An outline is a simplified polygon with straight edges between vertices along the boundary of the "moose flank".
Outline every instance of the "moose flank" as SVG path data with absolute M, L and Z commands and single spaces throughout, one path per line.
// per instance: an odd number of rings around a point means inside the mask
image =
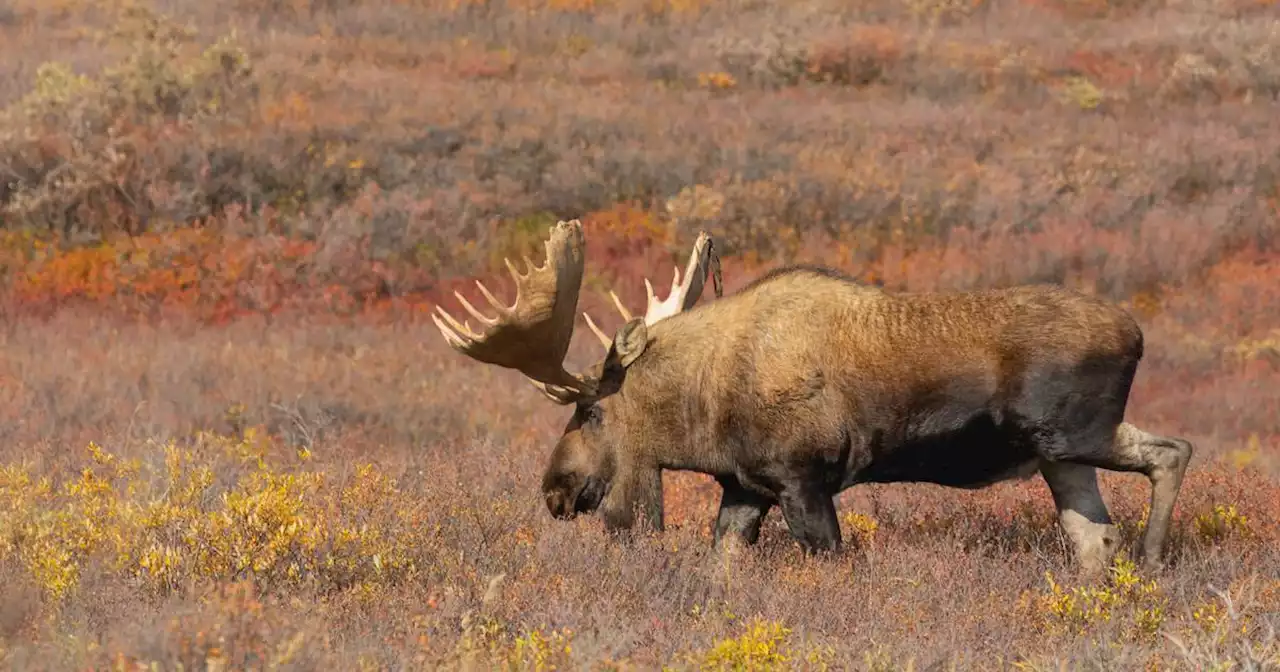
M 632 529 L 640 515 L 659 531 L 663 524 L 661 469 L 690 470 L 713 476 L 723 489 L 713 537 L 717 549 L 728 539 L 754 544 L 769 508 L 779 505 L 792 536 L 809 552 L 839 549 L 842 540 L 833 498 L 854 483 L 921 482 L 971 489 L 1040 473 L 1051 490 L 1060 522 L 1085 573 L 1101 571 L 1118 548 L 1119 539 L 1099 490 L 1095 468 L 1146 474 L 1153 488 L 1141 559 L 1149 567 L 1159 566 L 1175 501 L 1194 446 L 1186 440 L 1151 434 L 1123 421 L 1132 382 L 1143 351 L 1143 331 L 1129 314 L 1108 302 L 1058 286 L 1038 285 L 959 293 L 896 293 L 861 285 L 831 269 L 796 265 L 772 270 L 732 295 L 695 307 L 709 273 L 719 265 L 710 236 L 700 234 L 682 278 L 678 268 L 667 300 L 658 301 L 647 278 L 648 311 L 636 318 L 613 296 L 625 322 L 610 339 L 587 315 L 586 321 L 608 352 L 602 361 L 575 375 L 562 366 L 572 336 L 584 266 L 584 233 L 578 219 L 552 225 L 541 268 L 525 258 L 526 274 L 506 262 L 518 288 L 514 304 L 507 307 L 477 282 L 497 317 L 486 316 L 457 294 L 466 311 L 480 323 L 480 334 L 439 308 L 433 319 L 450 346 L 477 361 L 522 371 L 551 401 L 575 407 L 543 475 L 542 492 L 551 515 L 563 519 L 599 510 L 608 530 Z

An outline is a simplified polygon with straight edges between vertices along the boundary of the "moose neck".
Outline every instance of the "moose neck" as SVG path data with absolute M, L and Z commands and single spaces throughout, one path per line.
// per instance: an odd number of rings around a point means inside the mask
M 632 444 L 631 455 L 654 468 L 687 470 L 715 475 L 731 470 L 731 460 L 714 438 L 714 403 L 723 396 L 715 386 L 724 384 L 713 375 L 720 352 L 707 330 L 691 328 L 697 313 L 676 315 L 655 325 L 646 353 L 628 369 L 619 400 L 624 405 L 632 427 L 628 437 Z

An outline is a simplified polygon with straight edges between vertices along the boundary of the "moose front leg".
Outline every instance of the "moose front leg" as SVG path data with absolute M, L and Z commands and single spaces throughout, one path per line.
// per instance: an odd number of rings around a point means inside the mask
M 717 481 L 722 487 L 722 497 L 714 529 L 713 548 L 720 549 L 727 542 L 732 543 L 737 540 L 753 545 L 757 541 L 763 520 L 774 502 L 770 499 L 746 488 L 734 477 L 717 477 Z
M 631 468 L 620 469 L 614 478 L 609 491 L 602 503 L 601 512 L 606 529 L 610 531 L 628 530 L 634 527 L 638 513 L 643 517 L 645 526 L 657 531 L 664 530 L 663 513 L 663 492 L 660 468 Z
M 1058 512 L 1059 523 L 1072 544 L 1083 576 L 1092 578 L 1103 574 L 1111 563 L 1120 541 L 1118 531 L 1113 524 L 1099 489 L 1095 467 L 1069 463 L 1044 461 L 1040 468 L 1042 475 L 1049 487 Z

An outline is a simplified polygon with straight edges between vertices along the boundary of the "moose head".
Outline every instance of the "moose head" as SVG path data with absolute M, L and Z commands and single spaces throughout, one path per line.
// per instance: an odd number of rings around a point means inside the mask
M 643 358 L 656 323 L 691 309 L 700 297 L 708 275 L 712 273 L 717 297 L 722 295 L 718 257 L 711 237 L 704 231 L 699 234 L 683 273 L 676 267 L 668 298 L 659 301 L 646 277 L 647 309 L 642 317 L 634 317 L 613 292 L 609 293 L 624 322 L 611 339 L 585 312 L 585 321 L 607 352 L 604 358 L 577 375 L 566 370 L 563 364 L 573 332 L 585 262 L 585 241 L 581 222 L 575 219 L 554 224 L 545 243 L 546 257 L 540 267 L 524 256 L 526 271 L 522 274 L 509 259 L 503 259 L 517 287 L 513 305 L 504 305 L 478 280 L 476 285 L 497 315 L 485 316 L 456 291 L 457 300 L 480 325 L 481 333 L 474 332 L 467 321 L 460 322 L 439 306 L 432 318 L 448 343 L 461 353 L 480 362 L 517 370 L 526 376 L 547 398 L 560 405 L 574 404 L 574 411 L 556 445 L 542 480 L 542 493 L 551 515 L 562 520 L 597 510 L 613 487 L 621 452 L 628 446 L 634 433 L 648 421 L 631 405 L 618 403 L 630 368 Z M 630 511 L 618 510 L 616 516 L 629 517 Z M 631 501 L 618 492 L 623 507 Z

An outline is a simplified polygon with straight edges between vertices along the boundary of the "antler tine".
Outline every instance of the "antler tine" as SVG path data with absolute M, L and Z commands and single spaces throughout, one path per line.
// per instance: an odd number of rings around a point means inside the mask
M 499 321 L 501 316 L 506 310 L 478 280 L 476 283 L 482 293 L 489 302 L 499 313 L 499 318 L 491 318 L 486 316 L 481 313 L 458 292 L 454 292 L 455 296 L 459 301 L 468 313 L 486 327 L 496 325 Z
M 682 281 L 679 268 L 675 268 L 671 292 L 665 300 L 659 300 L 654 296 L 649 281 L 644 280 L 648 291 L 648 307 L 645 320 L 649 325 L 678 313 L 690 309 L 700 297 L 707 276 L 710 271 L 713 258 L 718 262 L 714 255 L 712 239 L 705 231 L 701 231 L 690 255 Z
M 468 325 L 458 323 L 454 318 L 437 306 L 437 310 L 441 315 L 431 314 L 432 319 L 448 343 L 456 349 L 464 349 L 477 337 L 470 329 Z M 441 319 L 442 316 L 450 324 L 446 325 Z
M 595 334 L 602 345 L 607 349 L 611 347 L 612 341 L 606 333 L 596 325 L 588 313 L 584 312 L 583 315 L 589 327 Z
M 527 276 L 527 273 L 522 275 L 508 257 L 504 257 L 503 261 L 509 272 L 516 287 L 517 295 L 519 292 L 519 288 Z
M 478 361 L 521 371 L 550 398 L 560 403 L 568 403 L 594 393 L 594 381 L 570 373 L 562 367 L 569 346 L 584 267 L 584 241 L 580 220 L 576 220 L 554 224 L 545 243 L 546 260 L 541 267 L 534 265 L 526 254 L 523 258 L 529 270 L 522 274 L 508 258 L 503 259 L 516 284 L 516 297 L 513 305 L 505 306 L 480 281 L 475 284 L 498 313 L 497 317 L 488 317 L 481 313 L 459 293 L 455 292 L 460 304 L 481 323 L 482 334 L 476 334 L 465 321 L 460 323 L 439 305 L 431 317 L 451 347 Z
M 714 250 L 713 240 L 707 232 L 701 231 L 690 255 L 683 277 L 679 267 L 674 267 L 671 289 L 666 300 L 657 300 L 652 284 L 648 278 L 642 279 L 646 289 L 647 309 L 644 319 L 646 325 L 651 325 L 674 314 L 690 309 L 701 295 L 707 277 L 713 270 L 717 297 L 721 296 L 719 273 L 719 259 Z M 587 323 L 606 350 L 612 346 L 612 339 L 594 323 L 590 315 L 584 312 Z M 610 290 L 609 295 L 625 321 L 630 321 L 633 317 L 614 292 Z
M 531 384 L 535 387 L 546 397 L 552 401 L 560 405 L 567 405 L 573 403 L 581 398 L 581 394 L 576 390 L 534 380 L 530 380 Z
M 484 284 L 480 280 L 476 280 L 476 287 L 480 287 L 480 293 L 484 295 L 485 301 L 488 301 L 490 306 L 493 306 L 493 310 L 498 311 L 498 317 L 508 314 L 515 305 L 508 306 L 504 306 L 502 302 L 498 301 Z M 458 301 L 465 303 L 467 302 L 461 295 L 454 291 L 453 295 L 458 297 Z
M 614 292 L 611 290 L 609 293 L 616 308 L 622 316 L 625 321 L 630 321 L 633 317 L 629 310 L 624 305 Z
M 718 268 L 718 257 L 715 253 L 713 239 L 704 231 L 700 231 L 699 235 L 687 264 L 682 292 L 681 310 L 688 310 L 700 297 L 713 262 Z
M 584 312 L 583 315 L 589 327 L 594 333 L 607 351 L 612 345 L 612 339 L 601 329 L 596 325 L 588 313 Z M 632 314 L 626 308 L 614 292 L 610 290 L 609 294 L 613 302 L 615 307 L 622 317 L 624 322 L 629 321 L 633 318 Z

